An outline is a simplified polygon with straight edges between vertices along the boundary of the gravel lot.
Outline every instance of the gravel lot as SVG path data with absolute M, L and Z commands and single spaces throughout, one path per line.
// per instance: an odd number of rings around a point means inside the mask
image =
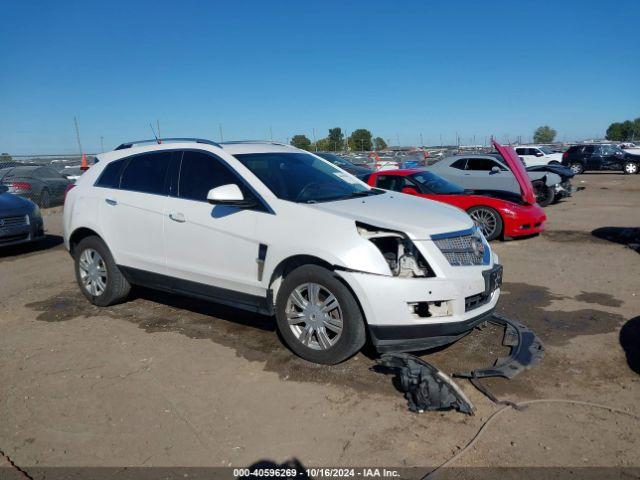
M 336 367 L 316 366 L 294 357 L 278 340 L 271 319 L 216 305 L 139 289 L 129 303 L 101 310 L 85 301 L 75 283 L 71 260 L 61 243 L 61 207 L 45 211 L 46 241 L 37 248 L 14 248 L 0 253 L 0 449 L 25 470 L 42 466 L 248 466 L 262 459 L 281 463 L 295 458 L 305 466 L 436 466 L 452 456 L 472 438 L 484 420 L 498 408 L 465 381 L 458 382 L 478 409 L 472 418 L 455 412 L 412 414 L 388 378 L 371 370 L 374 355 L 367 351 Z M 549 230 L 540 237 L 492 244 L 505 264 L 504 291 L 498 310 L 532 327 L 545 343 L 546 355 L 540 365 L 512 380 L 492 379 L 485 382 L 498 397 L 515 401 L 548 398 L 561 398 L 603 403 L 640 414 L 640 233 L 640 175 L 584 174 L 573 181 L 587 188 L 564 202 L 547 208 Z M 493 422 L 475 446 L 455 463 L 460 466 L 640 466 L 640 422 L 614 412 L 559 404 L 536 404 L 523 411 L 508 411 Z M 489 328 L 473 333 L 455 345 L 423 356 L 446 372 L 486 365 L 503 353 L 500 330 Z

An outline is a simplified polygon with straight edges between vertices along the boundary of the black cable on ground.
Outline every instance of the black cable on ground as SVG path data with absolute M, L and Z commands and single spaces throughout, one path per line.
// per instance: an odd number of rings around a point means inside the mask
M 25 471 L 20 467 L 13 462 L 13 461 L 4 451 L 0 450 L 0 457 L 2 457 L 20 476 L 23 480 L 33 480 L 33 478 Z
M 511 411 L 516 408 L 510 406 L 505 406 L 491 414 L 472 438 L 460 451 L 424 476 L 423 480 L 433 478 L 437 472 L 443 468 L 452 464 L 465 453 L 474 446 L 481 436 L 487 429 L 490 424 L 500 415 L 506 411 Z M 576 400 L 562 399 L 538 399 L 515 403 L 514 405 L 518 407 L 517 410 L 521 410 L 530 405 L 542 403 L 559 403 L 577 405 L 602 409 L 621 414 L 626 415 L 636 420 L 640 421 L 640 415 L 635 414 L 618 408 L 596 403 Z

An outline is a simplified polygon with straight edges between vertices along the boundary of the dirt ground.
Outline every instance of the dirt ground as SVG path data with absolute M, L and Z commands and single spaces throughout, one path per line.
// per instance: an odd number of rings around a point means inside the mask
M 463 379 L 458 382 L 478 410 L 474 417 L 454 412 L 412 414 L 388 377 L 372 370 L 376 358 L 370 349 L 335 367 L 317 366 L 298 359 L 283 347 L 274 331 L 272 319 L 190 299 L 139 289 L 128 303 L 104 309 L 91 306 L 80 294 L 74 279 L 71 259 L 61 244 L 61 207 L 45 211 L 46 241 L 38 247 L 15 248 L 0 252 L 0 449 L 25 470 L 42 466 L 248 466 L 263 459 L 279 463 L 294 459 L 306 466 L 436 466 L 460 450 L 473 436 L 488 416 L 499 408 Z M 640 175 L 584 174 L 573 181 L 586 189 L 567 200 L 547 208 L 547 232 L 536 238 L 492 243 L 505 267 L 503 296 L 498 311 L 527 324 L 544 342 L 547 354 L 539 365 L 512 380 L 492 379 L 484 382 L 498 398 L 516 401 L 558 398 L 598 402 L 640 414 L 640 231 Z M 560 404 L 536 404 L 523 411 L 510 410 L 495 420 L 455 466 L 640 466 L 640 421 L 611 411 Z M 453 346 L 422 356 L 446 372 L 484 366 L 503 353 L 500 330 L 492 327 L 474 332 Z

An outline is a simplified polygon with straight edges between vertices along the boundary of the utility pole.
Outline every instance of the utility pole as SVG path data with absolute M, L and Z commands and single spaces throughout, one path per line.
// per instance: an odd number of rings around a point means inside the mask
M 158 139 L 160 139 L 161 141 L 162 137 L 160 131 L 160 126 L 159 119 L 157 119 L 157 129 Z
M 423 138 L 423 134 L 421 132 L 420 135 L 420 145 L 421 147 L 424 146 Z
M 440 145 L 438 146 L 442 147 L 443 146 L 442 143 L 442 134 L 439 135 L 440 139 Z
M 270 140 L 273 141 L 273 135 L 272 128 L 270 125 L 269 129 L 270 135 Z
M 312 130 L 312 132 L 313 140 L 316 153 L 318 151 L 316 138 L 315 129 L 314 127 Z
M 400 142 L 399 135 L 400 134 L 396 133 L 396 138 L 398 147 L 400 147 Z
M 100 136 L 101 150 L 101 152 L 104 152 L 104 141 L 103 143 L 104 137 L 102 136 Z
M 223 133 L 222 126 L 223 125 L 219 124 L 219 130 L 220 142 L 221 142 L 225 141 L 223 139 Z
M 79 149 L 81 156 L 83 153 L 83 151 L 80 138 L 79 127 L 78 122 L 76 117 L 74 115 L 74 124 L 76 133 L 77 141 Z

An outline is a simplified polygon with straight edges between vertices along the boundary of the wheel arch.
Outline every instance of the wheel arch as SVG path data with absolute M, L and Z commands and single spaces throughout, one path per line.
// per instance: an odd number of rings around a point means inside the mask
M 475 208 L 484 208 L 492 210 L 496 212 L 500 219 L 502 223 L 500 231 L 496 239 L 504 238 L 507 220 L 505 216 L 502 212 L 500 207 L 487 204 L 480 204 L 476 205 L 473 205 L 466 209 L 466 213 L 469 214 L 469 211 Z
M 278 291 L 284 278 L 292 271 L 297 268 L 304 265 L 314 265 L 322 267 L 332 272 L 340 271 L 340 267 L 334 265 L 319 257 L 313 255 L 301 254 L 297 254 L 286 258 L 279 262 L 273 271 L 270 278 L 268 288 L 275 307 Z M 368 324 L 367 318 L 361 303 L 360 299 L 350 284 L 342 276 L 337 274 L 336 277 L 349 290 L 356 302 L 360 310 L 363 320 Z
M 69 238 L 69 250 L 72 256 L 74 254 L 74 250 L 77 245 L 84 239 L 91 236 L 96 236 L 99 238 L 101 238 L 99 234 L 93 230 L 89 228 L 85 227 L 79 227 L 73 231 Z

